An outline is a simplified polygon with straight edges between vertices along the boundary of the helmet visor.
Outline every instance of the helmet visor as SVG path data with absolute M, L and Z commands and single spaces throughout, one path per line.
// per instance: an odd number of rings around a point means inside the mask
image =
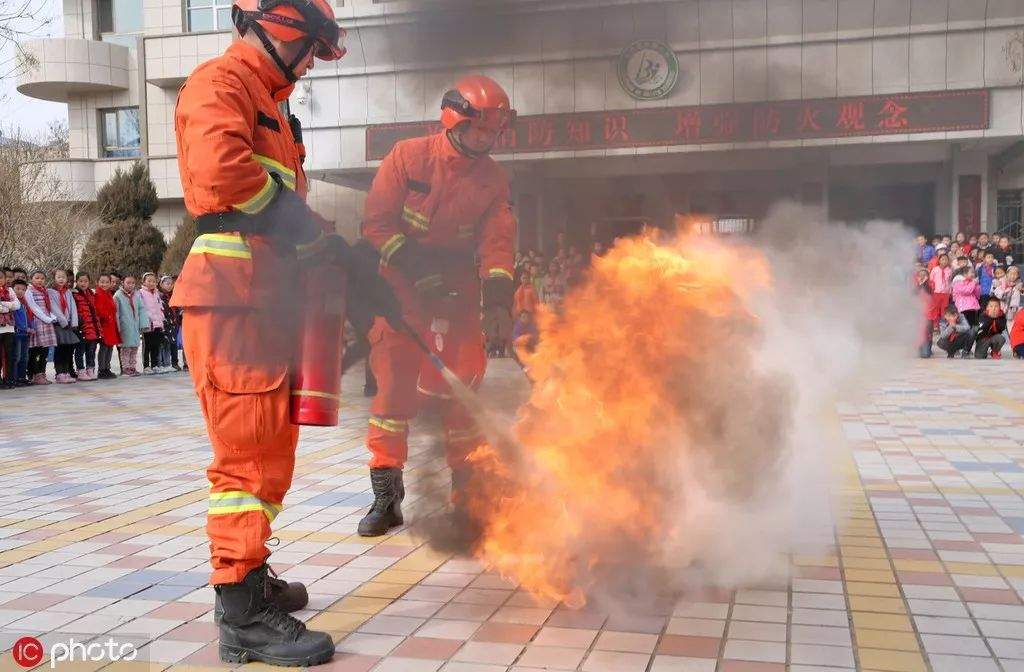
M 324 21 L 321 29 L 315 37 L 314 55 L 318 58 L 325 61 L 332 61 L 339 60 L 347 53 L 347 49 L 344 44 L 347 31 L 334 22 Z
M 473 122 L 488 128 L 499 131 L 507 128 L 514 124 L 517 116 L 516 111 L 505 108 L 489 108 L 479 109 L 473 108 L 471 114 Z

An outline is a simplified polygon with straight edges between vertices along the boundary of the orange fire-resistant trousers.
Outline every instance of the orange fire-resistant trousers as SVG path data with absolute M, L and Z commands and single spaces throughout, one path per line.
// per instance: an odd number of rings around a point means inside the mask
M 480 445 L 483 438 L 471 417 L 461 404 L 452 399 L 450 387 L 409 335 L 397 332 L 382 318 L 377 317 L 369 335 L 371 345 L 370 364 L 378 382 L 378 392 L 371 405 L 367 445 L 371 454 L 370 468 L 403 467 L 407 459 L 409 423 L 425 399 L 438 402 L 445 433 L 445 444 L 448 464 L 455 470 L 463 465 L 467 455 Z M 449 318 L 447 333 L 439 334 L 427 328 L 422 331 L 425 342 L 458 377 L 465 384 L 475 389 L 483 378 L 486 364 L 478 309 L 473 308 Z
M 299 427 L 289 420 L 289 371 L 292 337 L 287 327 L 269 311 L 246 308 L 188 308 L 183 322 L 185 351 L 213 450 L 213 460 L 206 472 L 210 485 L 207 531 L 210 542 L 213 585 L 239 582 L 252 569 L 262 564 L 270 553 L 265 544 L 271 534 L 271 522 L 280 511 L 284 497 L 292 481 Z

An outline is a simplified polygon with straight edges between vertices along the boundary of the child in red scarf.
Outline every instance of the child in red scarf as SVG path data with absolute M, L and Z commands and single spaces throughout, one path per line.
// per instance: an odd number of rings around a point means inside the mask
M 30 333 L 29 348 L 29 357 L 27 373 L 34 384 L 43 385 L 52 383 L 46 377 L 45 371 L 47 362 L 48 349 L 56 345 L 56 337 L 53 325 L 57 320 L 52 310 L 50 293 L 46 287 L 46 274 L 42 271 L 34 271 L 30 277 L 31 284 L 25 296 L 27 300 Z
M 103 274 L 99 276 L 95 297 L 96 301 L 96 310 L 99 324 L 100 338 L 98 357 L 98 371 L 97 378 L 102 379 L 112 379 L 118 376 L 110 370 L 114 347 L 119 345 L 121 341 L 118 329 L 117 311 L 113 296 L 113 283 L 110 274 Z

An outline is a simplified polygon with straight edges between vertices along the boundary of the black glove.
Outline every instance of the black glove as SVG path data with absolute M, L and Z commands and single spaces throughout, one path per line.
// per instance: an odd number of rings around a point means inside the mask
M 412 282 L 421 300 L 428 305 L 446 298 L 450 292 L 444 283 L 442 275 L 435 261 L 431 259 L 429 253 L 417 241 L 407 238 L 402 245 L 391 255 L 388 263 L 396 268 Z
M 512 323 L 511 311 L 513 306 L 514 288 L 512 280 L 503 276 L 498 277 L 490 277 L 484 280 L 482 286 L 482 325 L 488 344 L 511 337 Z
M 405 332 L 405 325 L 401 312 L 401 307 L 391 287 L 379 273 L 380 258 L 376 250 L 364 240 L 351 247 L 341 236 L 328 236 L 331 240 L 329 249 L 343 264 L 348 276 L 347 291 L 347 317 L 357 332 L 365 338 L 371 327 L 375 316 L 380 316 L 387 320 L 391 327 L 397 331 Z
M 292 190 L 286 187 L 278 173 L 270 172 L 271 177 L 278 184 L 278 192 L 273 199 L 262 211 L 252 216 L 256 221 L 256 225 L 275 248 L 285 252 L 292 252 L 317 240 L 322 234 L 322 229 L 314 213 L 303 200 Z

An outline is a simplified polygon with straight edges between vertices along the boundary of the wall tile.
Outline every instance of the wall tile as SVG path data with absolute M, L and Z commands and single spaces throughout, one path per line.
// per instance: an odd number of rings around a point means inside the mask
M 835 97 L 837 88 L 837 48 L 834 42 L 819 44 L 806 44 L 802 46 L 802 98 Z
M 769 38 L 776 37 L 796 37 L 802 35 L 802 0 L 767 0 L 767 34 Z
M 700 57 L 701 81 L 701 104 L 710 104 L 726 102 L 732 102 L 734 93 L 733 80 L 733 52 L 724 51 L 701 52 Z
M 945 88 L 946 78 L 946 34 L 914 35 L 910 41 L 910 90 L 929 90 Z
M 574 106 L 573 96 L 574 92 L 573 71 L 573 65 L 570 61 L 561 63 L 548 63 L 543 66 L 544 91 L 543 96 L 544 111 L 548 113 L 563 112 L 569 112 L 573 110 Z
M 983 34 L 979 32 L 955 32 L 949 34 L 947 38 L 947 60 L 946 64 L 947 80 L 947 86 L 954 88 L 972 87 L 982 85 L 984 80 L 984 47 Z
M 802 85 L 802 58 L 800 45 L 772 46 L 767 49 L 768 77 L 768 98 L 773 100 L 796 99 L 801 97 Z
M 747 49 L 737 50 L 734 55 L 734 99 L 738 102 L 763 100 L 767 98 L 767 50 L 764 46 Z
M 891 38 L 879 38 L 873 42 L 872 69 L 873 88 L 876 93 L 888 93 L 907 90 L 909 86 L 909 39 L 905 37 L 893 37 Z
M 733 23 L 733 36 L 735 40 L 754 39 L 763 39 L 767 33 L 767 0 L 733 0 L 733 9 L 732 13 Z

